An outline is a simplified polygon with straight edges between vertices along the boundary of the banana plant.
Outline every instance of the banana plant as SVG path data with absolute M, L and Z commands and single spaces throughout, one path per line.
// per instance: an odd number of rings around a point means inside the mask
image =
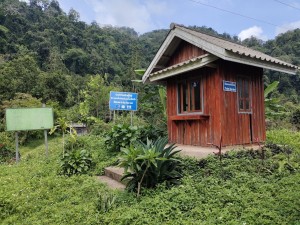
M 138 70 L 134 70 L 136 75 L 141 76 L 141 78 L 144 74 L 146 70 L 147 69 L 136 69 Z M 132 82 L 141 83 L 142 81 L 142 79 L 138 80 L 131 80 Z
M 283 115 L 286 113 L 284 108 L 281 104 L 280 106 L 280 100 L 279 98 L 275 98 L 269 97 L 270 93 L 271 93 L 277 89 L 279 82 L 280 81 L 274 81 L 265 88 L 264 93 L 265 113 L 267 118 L 272 118 Z

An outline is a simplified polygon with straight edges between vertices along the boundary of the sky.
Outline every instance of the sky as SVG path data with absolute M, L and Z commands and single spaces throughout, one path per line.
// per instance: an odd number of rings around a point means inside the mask
M 80 14 L 80 20 L 90 23 L 94 21 L 101 26 L 109 25 L 116 26 L 124 26 L 133 28 L 140 34 L 159 29 L 169 29 L 170 24 L 173 22 L 187 26 L 203 26 L 210 27 L 220 33 L 226 32 L 231 35 L 237 35 L 241 40 L 253 36 L 261 39 L 265 41 L 273 38 L 279 34 L 293 29 L 300 28 L 300 0 L 58 0 L 61 8 L 67 13 L 72 8 Z

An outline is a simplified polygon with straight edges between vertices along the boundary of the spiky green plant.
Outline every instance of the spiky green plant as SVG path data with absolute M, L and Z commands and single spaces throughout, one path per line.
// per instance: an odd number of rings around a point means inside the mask
M 142 187 L 151 188 L 155 187 L 159 183 L 166 182 L 167 186 L 174 184 L 178 184 L 182 175 L 180 172 L 181 168 L 181 161 L 174 156 L 181 150 L 173 150 L 177 147 L 174 144 L 167 146 L 168 142 L 168 138 L 160 138 L 153 142 L 149 140 L 145 143 L 140 142 L 134 146 L 132 145 L 128 148 L 122 149 L 123 155 L 120 159 L 119 167 L 120 166 L 125 168 L 125 174 L 121 180 L 128 179 L 127 188 L 128 189 L 133 191 L 137 191 L 137 195 L 139 195 Z

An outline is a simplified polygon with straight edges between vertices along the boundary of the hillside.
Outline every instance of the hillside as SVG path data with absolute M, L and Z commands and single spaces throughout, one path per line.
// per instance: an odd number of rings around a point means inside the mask
M 55 106 L 68 111 L 65 115 L 68 120 L 89 122 L 89 115 L 106 120 L 109 116 L 109 111 L 107 105 L 109 90 L 134 91 L 139 92 L 141 102 L 138 114 L 152 124 L 161 124 L 163 107 L 160 103 L 162 99 L 157 95 L 158 87 L 150 85 L 143 85 L 131 81 L 142 79 L 139 75 L 135 74 L 134 70 L 147 67 L 167 34 L 168 30 L 156 30 L 139 36 L 134 29 L 126 27 L 101 27 L 95 22 L 88 24 L 80 20 L 80 16 L 75 10 L 65 13 L 60 7 L 58 2 L 54 0 L 50 1 L 33 0 L 28 4 L 14 0 L 0 0 L 0 9 L 0 114 L 3 118 L 5 108 L 12 105 L 18 106 L 20 99 L 24 98 L 29 102 L 32 97 L 39 106 L 43 102 L 51 106 Z M 251 38 L 240 42 L 237 37 L 226 33 L 220 34 L 208 27 L 191 26 L 190 28 L 225 38 L 264 52 L 296 65 L 300 65 L 300 29 L 281 34 L 274 39 L 264 42 L 255 38 Z M 281 105 L 288 104 L 286 108 L 290 114 L 295 111 L 300 100 L 300 74 L 293 76 L 265 70 L 265 86 L 276 80 L 280 81 L 278 90 L 273 93 L 274 97 L 278 98 Z M 97 81 L 103 89 L 102 91 L 95 87 Z M 63 115 L 58 112 L 57 116 Z
M 147 67 L 147 66 L 159 47 L 166 34 L 167 30 L 160 30 L 147 33 L 140 36 L 133 29 L 125 27 L 116 28 L 112 27 L 99 27 L 96 23 L 88 24 L 81 21 L 78 13 L 73 10 L 67 13 L 63 12 L 57 1 L 33 1 L 28 5 L 17 0 L 1 0 L 0 5 L 0 41 L 1 79 L 8 81 L 1 84 L 0 99 L 2 101 L 13 97 L 15 92 L 29 93 L 36 97 L 46 100 L 58 101 L 61 105 L 72 105 L 77 102 L 73 99 L 66 100 L 68 96 L 76 94 L 76 89 L 81 88 L 76 82 L 89 74 L 107 74 L 109 82 L 114 82 L 126 89 L 130 88 L 130 79 L 135 79 L 134 69 Z M 271 55 L 295 64 L 300 65 L 300 30 L 295 30 L 278 36 L 275 40 L 263 42 L 254 38 L 245 40 L 243 44 L 263 51 Z M 219 34 L 211 28 L 193 26 L 192 28 L 233 40 L 238 41 L 237 37 L 232 37 L 228 34 Z M 294 86 L 296 78 L 287 77 L 284 81 L 284 86 L 293 87 L 294 91 L 299 95 L 299 88 Z M 279 74 L 267 73 L 271 80 L 278 78 Z M 16 79 L 15 85 L 10 84 L 9 79 Z M 60 82 L 59 86 L 48 84 Z M 37 88 L 37 80 L 41 87 Z M 49 96 L 49 92 L 57 93 Z M 62 87 L 66 90 L 61 91 Z

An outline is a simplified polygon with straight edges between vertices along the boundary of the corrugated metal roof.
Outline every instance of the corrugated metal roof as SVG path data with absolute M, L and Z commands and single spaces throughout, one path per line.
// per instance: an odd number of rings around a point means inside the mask
M 172 70 L 176 68 L 181 67 L 185 65 L 187 65 L 193 62 L 200 61 L 202 60 L 202 58 L 206 57 L 210 54 L 204 54 L 206 55 L 202 55 L 198 57 L 193 58 L 189 60 L 187 60 L 185 61 L 174 65 L 158 71 L 156 72 L 151 74 L 151 77 L 153 74 L 153 76 L 155 75 L 160 74 L 164 72 Z
M 176 65 L 166 68 L 168 62 L 171 56 L 177 48 L 181 41 L 186 41 L 202 49 L 211 54 L 224 60 L 263 68 L 291 74 L 295 74 L 297 70 L 300 70 L 300 67 L 291 64 L 270 56 L 263 53 L 241 45 L 227 40 L 192 30 L 183 26 L 175 24 L 171 24 L 171 28 L 166 38 L 152 61 L 146 71 L 142 79 L 144 83 L 151 77 L 160 73 L 170 73 L 171 70 L 176 70 L 186 64 L 193 62 L 190 60 L 197 60 L 201 59 L 198 57 Z
M 210 43 L 225 49 L 225 50 L 252 58 L 260 59 L 261 60 L 278 64 L 286 66 L 292 68 L 298 69 L 300 68 L 296 66 L 289 63 L 287 63 L 276 58 L 270 56 L 258 51 L 252 49 L 232 42 L 219 38 L 205 34 L 195 31 L 179 25 L 174 25 L 174 27 L 176 27 L 187 32 L 192 34 Z
M 212 63 L 218 59 L 220 59 L 218 57 L 209 53 L 202 55 L 185 61 L 171 66 L 153 73 L 151 73 L 150 80 L 151 81 L 156 81 L 163 80 L 169 77 L 185 72 L 194 70 L 203 67 L 211 67 L 216 68 L 216 65 Z

